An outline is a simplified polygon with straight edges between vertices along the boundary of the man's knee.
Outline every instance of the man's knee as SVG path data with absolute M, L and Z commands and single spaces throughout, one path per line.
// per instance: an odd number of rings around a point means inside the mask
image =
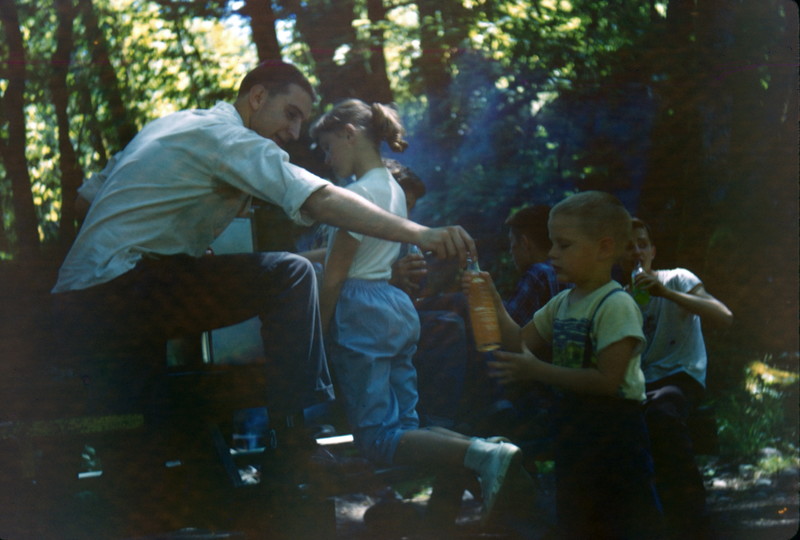
M 296 254 L 287 252 L 264 252 L 253 255 L 258 256 L 259 274 L 259 280 L 274 294 L 284 294 L 291 290 L 310 291 L 316 291 L 317 280 L 313 266 L 309 260 Z
M 312 263 L 306 258 L 296 254 L 285 252 L 287 253 L 281 253 L 277 265 L 288 280 L 288 285 L 296 285 L 312 283 L 316 285 L 316 275 Z

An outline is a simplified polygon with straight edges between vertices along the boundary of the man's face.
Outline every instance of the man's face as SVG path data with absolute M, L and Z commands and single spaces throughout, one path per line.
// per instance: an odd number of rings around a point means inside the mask
M 293 84 L 288 87 L 287 91 L 270 96 L 264 87 L 255 88 L 250 92 L 256 92 L 255 97 L 250 100 L 253 108 L 249 127 L 262 136 L 272 140 L 281 145 L 298 139 L 303 122 L 310 117 L 312 106 L 312 97 L 298 85 Z
M 634 227 L 632 230 L 631 240 L 626 247 L 626 250 L 620 262 L 623 271 L 630 273 L 636 266 L 640 262 L 643 268 L 647 273 L 651 271 L 652 262 L 655 256 L 655 247 L 651 242 L 646 230 L 641 227 Z

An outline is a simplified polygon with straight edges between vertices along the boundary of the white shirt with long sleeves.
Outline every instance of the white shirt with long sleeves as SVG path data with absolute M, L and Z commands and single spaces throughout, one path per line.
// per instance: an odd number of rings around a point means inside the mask
M 274 142 L 245 127 L 238 112 L 230 103 L 219 103 L 211 109 L 181 111 L 151 122 L 111 161 L 104 171 L 89 181 L 82 194 L 93 201 L 82 227 L 60 270 L 54 292 L 82 289 L 109 281 L 129 271 L 145 256 L 183 254 L 199 257 L 253 196 L 277 204 L 295 222 L 307 224 L 311 221 L 301 215 L 300 208 L 309 196 L 329 182 L 289 162 L 288 154 Z

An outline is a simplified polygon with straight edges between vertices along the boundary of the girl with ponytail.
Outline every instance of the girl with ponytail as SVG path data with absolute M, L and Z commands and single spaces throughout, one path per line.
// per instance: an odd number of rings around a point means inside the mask
M 377 463 L 388 464 L 433 466 L 459 477 L 465 468 L 477 474 L 480 481 L 483 500 L 484 520 L 488 518 L 509 477 L 523 474 L 520 449 L 511 443 L 472 438 L 438 427 L 420 429 L 416 408 L 417 398 L 416 372 L 412 360 L 419 336 L 419 317 L 408 295 L 388 283 L 392 264 L 399 254 L 400 244 L 342 230 L 333 229 L 329 241 L 320 293 L 320 309 L 328 352 L 357 446 L 364 456 Z M 336 105 L 312 125 L 311 134 L 325 154 L 325 161 L 339 181 L 357 178 L 346 187 L 389 212 L 406 218 L 405 196 L 402 189 L 382 163 L 380 147 L 384 141 L 392 151 L 403 152 L 408 146 L 398 112 L 389 106 L 348 99 Z M 457 490 L 459 497 L 452 506 L 457 513 L 461 492 Z

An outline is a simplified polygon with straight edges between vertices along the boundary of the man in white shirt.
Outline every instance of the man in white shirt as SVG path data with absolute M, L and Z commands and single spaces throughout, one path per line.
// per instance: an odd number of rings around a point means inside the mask
M 441 255 L 466 259 L 466 252 L 476 252 L 473 240 L 461 227 L 428 228 L 387 213 L 358 196 L 291 164 L 281 144 L 298 138 L 303 121 L 310 116 L 315 95 L 310 83 L 296 67 L 282 62 L 263 62 L 243 78 L 235 104 L 219 103 L 210 110 L 181 111 L 151 122 L 81 190 L 81 196 L 91 202 L 84 223 L 61 268 L 53 293 L 57 328 L 65 346 L 76 355 L 96 354 L 101 345 L 113 345 L 120 351 L 141 350 L 144 343 L 152 345 L 154 364 L 164 360 L 157 352 L 167 338 L 229 325 L 260 315 L 263 323 L 262 334 L 270 364 L 267 403 L 277 431 L 289 442 L 295 430 L 287 429 L 309 404 L 334 398 L 321 337 L 316 281 L 310 262 L 298 256 L 281 252 L 203 256 L 210 243 L 255 196 L 275 204 L 297 223 L 318 221 L 389 240 L 414 243 Z

